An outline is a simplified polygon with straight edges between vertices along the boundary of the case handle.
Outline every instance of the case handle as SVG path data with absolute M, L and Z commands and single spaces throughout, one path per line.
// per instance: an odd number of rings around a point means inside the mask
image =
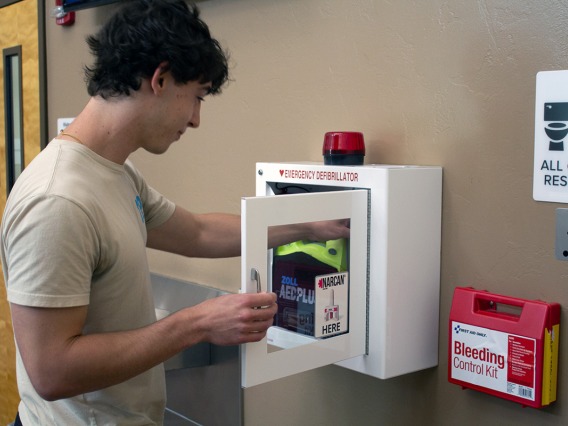
M 499 295 L 478 293 L 474 297 L 473 302 L 474 304 L 473 309 L 475 313 L 489 315 L 508 320 L 519 321 L 526 303 L 524 301 L 517 299 L 504 297 Z

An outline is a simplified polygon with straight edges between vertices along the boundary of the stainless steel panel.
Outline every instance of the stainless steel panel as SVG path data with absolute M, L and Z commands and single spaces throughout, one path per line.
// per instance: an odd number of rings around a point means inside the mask
M 242 396 L 240 374 L 239 346 L 220 346 L 203 343 L 190 348 L 166 362 L 167 409 L 165 419 L 165 426 L 191 425 L 224 426 L 242 426 Z M 223 291 L 152 273 L 152 281 L 156 311 L 159 318 L 170 314 L 185 307 L 195 305 L 205 300 L 222 295 Z

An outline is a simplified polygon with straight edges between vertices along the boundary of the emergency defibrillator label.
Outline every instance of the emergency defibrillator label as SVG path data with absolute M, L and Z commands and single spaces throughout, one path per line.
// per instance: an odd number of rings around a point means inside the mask
M 451 378 L 510 395 L 535 401 L 535 385 L 536 340 L 534 339 L 493 330 L 453 321 L 451 336 Z
M 331 182 L 359 182 L 359 175 L 357 172 L 347 171 L 323 170 L 314 170 L 293 168 L 291 169 L 280 169 L 279 172 L 281 178 L 290 179 L 296 179 Z

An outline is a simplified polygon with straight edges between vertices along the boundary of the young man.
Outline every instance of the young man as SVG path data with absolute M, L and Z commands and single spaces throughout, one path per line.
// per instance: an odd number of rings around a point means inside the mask
M 165 386 L 162 362 L 182 350 L 201 341 L 230 346 L 263 339 L 276 311 L 274 293 L 227 295 L 182 310 L 156 322 L 146 255 L 146 246 L 186 256 L 212 257 L 235 256 L 240 254 L 240 218 L 223 214 L 196 215 L 174 204 L 152 189 L 127 159 L 131 153 L 141 148 L 153 153 L 162 153 L 188 129 L 199 127 L 201 102 L 206 95 L 219 93 L 228 76 L 226 57 L 195 9 L 181 0 L 129 0 L 88 43 L 95 57 L 95 64 L 86 70 L 90 100 L 71 125 L 53 141 L 23 172 L 9 196 L 2 223 L 2 261 L 17 347 L 17 373 L 21 401 L 18 412 L 23 425 L 112 425 L 162 424 L 165 405 Z M 348 236 L 348 228 L 336 222 L 280 228 L 270 235 L 270 246 L 299 239 L 324 240 Z

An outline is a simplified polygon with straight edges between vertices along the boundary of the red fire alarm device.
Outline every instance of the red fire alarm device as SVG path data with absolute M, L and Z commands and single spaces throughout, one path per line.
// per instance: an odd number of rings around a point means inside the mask
M 457 287 L 454 292 L 449 321 L 448 381 L 463 387 L 477 390 L 535 408 L 547 406 L 556 400 L 560 317 L 561 308 L 559 304 L 508 297 L 474 289 Z
M 56 19 L 56 24 L 62 26 L 70 26 L 74 24 L 75 20 L 75 12 L 65 12 L 63 8 L 63 0 L 55 0 L 55 7 L 52 12 L 52 14 Z

